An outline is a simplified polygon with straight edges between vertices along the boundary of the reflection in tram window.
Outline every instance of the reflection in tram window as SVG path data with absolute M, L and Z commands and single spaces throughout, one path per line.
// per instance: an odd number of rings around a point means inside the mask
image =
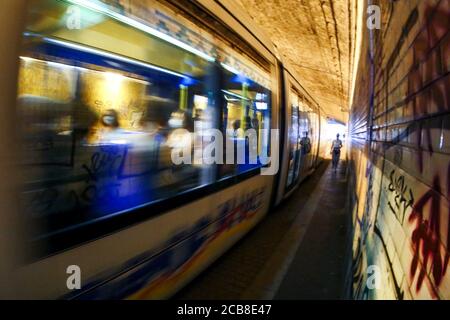
M 259 156 L 263 150 L 263 146 L 267 146 L 269 139 L 268 135 L 270 127 L 270 91 L 260 84 L 249 79 L 242 75 L 228 71 L 225 72 L 225 87 L 224 94 L 226 107 L 223 110 L 225 122 L 224 126 L 227 132 L 227 138 L 232 140 L 235 147 L 234 156 L 237 164 L 232 170 L 224 171 L 224 175 L 234 174 L 243 172 L 262 165 Z M 238 160 L 238 149 L 245 150 L 245 159 Z M 256 159 L 252 159 L 252 154 L 257 155 Z
M 189 190 L 214 183 L 218 178 L 238 174 L 261 165 L 258 161 L 251 165 L 248 160 L 249 143 L 242 130 L 254 129 L 257 134 L 256 148 L 259 154 L 270 139 L 263 129 L 270 129 L 270 92 L 267 84 L 261 85 L 238 71 L 234 73 L 226 70 L 225 60 L 231 60 L 237 65 L 253 66 L 251 62 L 240 62 L 241 56 L 226 57 L 220 63 L 199 52 L 130 26 L 108 15 L 83 8 L 81 28 L 68 29 L 62 22 L 71 3 L 67 1 L 31 0 L 27 27 L 21 57 L 18 100 L 22 119 L 23 161 L 26 181 L 21 203 L 27 216 L 39 219 L 48 228 L 47 232 L 55 232 L 168 198 Z M 209 140 L 201 131 L 214 128 L 219 129 L 234 128 L 236 132 L 230 139 L 245 141 L 247 158 L 245 164 L 217 166 L 199 163 L 176 165 L 172 162 L 171 155 L 174 149 L 190 144 L 194 158 L 202 158 L 203 146 L 194 142 Z M 219 124 L 221 111 L 225 115 L 223 124 Z
M 299 129 L 299 108 L 300 98 L 296 91 L 291 90 L 290 94 L 291 104 L 291 124 L 288 129 L 289 137 L 289 162 L 287 182 L 287 187 L 290 187 L 297 181 L 300 169 L 301 161 L 301 155 L 299 145 L 300 140 Z
M 68 224 L 87 222 L 118 211 L 125 210 L 176 194 L 212 181 L 204 177 L 202 166 L 181 165 L 176 167 L 171 160 L 171 152 L 175 142 L 188 143 L 189 139 L 183 139 L 176 135 L 178 128 L 194 132 L 193 107 L 208 109 L 208 94 L 203 79 L 209 62 L 134 29 L 126 28 L 110 18 L 95 19 L 97 24 L 65 35 L 70 41 L 50 39 L 50 35 L 27 33 L 21 61 L 19 88 L 19 100 L 23 121 L 23 138 L 26 143 L 23 152 L 27 181 L 22 203 L 25 211 L 32 216 L 45 218 L 52 216 L 51 226 L 56 229 L 65 228 Z M 144 37 L 159 49 L 148 55 L 145 62 L 127 58 L 99 49 L 93 49 L 71 41 L 79 38 L 89 42 L 107 34 L 112 37 L 120 37 L 119 41 L 138 41 Z M 56 1 L 34 2 L 35 8 L 29 29 L 35 31 L 46 23 L 51 23 L 57 12 L 64 12 L 64 2 Z M 121 50 L 120 44 L 97 42 L 109 49 Z M 67 30 L 52 28 L 51 32 L 65 34 Z M 175 71 L 166 68 L 166 66 L 176 67 Z M 100 28 L 107 22 L 108 28 Z
M 314 109 L 312 103 L 302 94 L 296 89 L 293 86 L 290 91 L 291 113 L 291 124 L 289 128 L 289 164 L 286 185 L 288 189 L 293 187 L 300 180 L 311 170 L 317 157 L 318 148 L 317 141 L 318 138 L 317 133 L 319 130 L 317 110 Z
M 51 214 L 88 207 L 100 215 L 142 204 L 197 186 L 202 168 L 184 167 L 175 168 L 171 162 L 172 141 L 184 141 L 173 137 L 175 130 L 182 128 L 193 131 L 193 119 L 187 105 L 185 110 L 180 109 L 179 101 L 182 94 L 178 79 L 164 79 L 159 74 L 134 75 L 118 70 L 94 70 L 88 65 L 78 61 L 84 67 L 71 67 L 67 64 L 27 58 L 22 59 L 19 98 L 24 120 L 24 138 L 27 143 L 23 158 L 31 165 L 27 176 L 34 180 L 43 182 L 43 186 L 58 177 L 62 177 L 53 188 L 63 195 L 44 205 L 39 202 L 40 191 L 27 193 L 28 203 L 39 203 L 40 211 L 30 207 L 33 213 Z M 189 89 L 202 94 L 203 88 L 200 81 Z

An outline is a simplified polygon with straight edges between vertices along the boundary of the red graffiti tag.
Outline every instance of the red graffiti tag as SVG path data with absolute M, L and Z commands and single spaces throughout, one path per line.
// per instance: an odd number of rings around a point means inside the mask
M 429 1 L 424 11 L 424 15 L 427 20 L 427 24 L 419 33 L 412 46 L 413 54 L 413 69 L 408 75 L 408 95 L 407 102 L 412 108 L 414 119 L 419 119 L 429 114 L 430 105 L 435 105 L 435 112 L 442 112 L 448 111 L 449 103 L 450 82 L 446 73 L 445 59 L 442 57 L 444 50 L 440 50 L 439 43 L 442 42 L 442 46 L 446 45 L 442 41 L 448 33 L 450 22 L 450 12 L 448 9 L 448 1 L 441 1 L 436 7 L 433 1 Z M 418 164 L 420 172 L 423 172 L 423 153 L 427 151 L 430 155 L 434 152 L 431 133 L 431 128 L 425 126 L 421 129 L 416 130 L 418 154 Z
M 418 278 L 416 288 L 418 292 L 421 288 L 429 266 L 431 267 L 433 280 L 437 288 L 440 285 L 446 272 L 449 260 L 449 253 L 444 253 L 443 247 L 441 241 L 441 234 L 440 229 L 441 223 L 440 219 L 441 213 L 441 189 L 439 176 L 435 176 L 433 184 L 433 187 L 429 190 L 417 201 L 413 207 L 412 213 L 409 219 L 409 223 L 415 223 L 415 228 L 412 234 L 412 240 L 414 255 L 411 265 L 410 272 L 411 278 L 414 278 L 418 272 Z M 427 220 L 425 213 L 425 206 L 430 203 L 429 216 Z M 447 240 L 450 241 L 450 236 Z

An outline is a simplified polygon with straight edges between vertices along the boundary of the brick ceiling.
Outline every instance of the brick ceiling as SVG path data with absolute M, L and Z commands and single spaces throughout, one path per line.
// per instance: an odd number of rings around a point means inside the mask
M 349 88 L 351 88 L 351 80 L 355 40 L 356 0 L 235 0 L 271 38 L 284 58 L 295 70 L 299 76 L 302 84 L 316 99 L 329 116 L 347 123 L 348 114 Z

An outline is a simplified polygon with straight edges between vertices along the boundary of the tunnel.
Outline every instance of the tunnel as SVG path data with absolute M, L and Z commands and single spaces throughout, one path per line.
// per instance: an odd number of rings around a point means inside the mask
M 165 300 L 179 318 L 219 316 L 220 309 L 189 301 L 226 301 L 221 316 L 265 316 L 283 309 L 276 301 L 450 300 L 450 77 L 450 0 L 17 0 L 3 2 L 0 14 L 0 189 L 0 300 Z

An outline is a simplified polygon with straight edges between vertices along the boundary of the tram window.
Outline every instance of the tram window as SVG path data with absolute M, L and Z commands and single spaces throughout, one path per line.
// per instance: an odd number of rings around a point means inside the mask
M 270 127 L 270 90 L 258 83 L 237 72 L 233 72 L 226 70 L 225 73 L 224 93 L 225 105 L 223 112 L 224 125 L 223 126 L 226 130 L 228 143 L 231 140 L 234 147 L 234 165 L 224 165 L 221 172 L 222 176 L 235 175 L 256 168 L 261 167 L 260 156 L 263 152 L 267 152 L 268 146 Z M 245 150 L 244 158 L 239 159 L 239 149 Z
M 290 94 L 291 120 L 291 124 L 289 128 L 289 165 L 287 181 L 287 188 L 291 187 L 298 177 L 299 173 L 301 159 L 300 158 L 300 150 L 299 146 L 300 141 L 299 126 L 299 96 L 295 90 L 291 90 Z
M 116 2 L 49 0 L 29 0 L 28 15 L 20 62 L 18 106 L 22 121 L 22 166 L 26 178 L 21 198 L 21 207 L 25 215 L 44 227 L 37 230 L 33 237 L 41 238 L 50 233 L 58 233 L 162 200 L 169 200 L 178 194 L 215 183 L 217 179 L 238 174 L 261 166 L 258 156 L 257 163 L 250 163 L 248 158 L 249 144 L 257 150 L 257 154 L 268 152 L 271 107 L 268 74 L 241 57 L 219 39 L 178 16 L 176 21 L 170 17 L 176 15 L 156 1 L 144 11 L 135 2 L 127 2 L 126 7 L 116 10 Z M 208 139 L 199 130 L 211 128 L 223 130 L 236 128 L 231 140 L 245 139 L 245 133 L 237 130 L 255 129 L 257 137 L 255 146 L 247 143 L 245 163 L 236 165 L 196 164 L 195 159 L 203 156 L 203 146 L 197 149 L 195 141 Z M 126 10 L 148 18 L 145 23 L 157 29 L 150 31 L 135 26 L 143 21 L 118 18 Z M 174 150 L 189 150 L 191 161 L 178 164 L 173 161 Z M 221 57 L 211 57 L 206 49 L 223 51 Z M 80 21 L 73 25 L 69 15 L 77 11 Z M 219 123 L 220 114 L 223 110 L 223 123 Z M 258 77 L 247 76 L 249 70 Z M 185 41 L 189 35 L 196 41 Z M 237 69 L 229 68 L 232 63 Z
M 311 121 L 310 117 L 312 109 L 308 105 L 309 103 L 305 97 L 301 96 L 299 99 L 299 107 L 300 113 L 299 126 L 299 130 L 302 136 L 306 135 L 310 136 Z M 314 137 L 308 137 L 311 139 Z
M 212 63 L 204 58 L 96 12 L 82 15 L 81 29 L 69 29 L 61 23 L 70 3 L 63 1 L 31 1 L 30 3 L 28 24 L 21 56 L 19 80 L 19 109 L 23 123 L 21 127 L 23 140 L 22 163 L 26 181 L 20 204 L 25 214 L 45 226 L 48 233 L 58 232 L 66 228 L 88 223 L 162 199 L 166 199 L 185 191 L 215 182 L 216 174 L 214 167 L 191 164 L 176 165 L 172 160 L 172 150 L 193 144 L 194 123 L 201 121 L 209 128 L 219 128 L 213 117 L 206 116 L 213 107 L 209 98 L 211 89 L 206 80 Z M 35 237 L 42 236 L 41 231 Z

